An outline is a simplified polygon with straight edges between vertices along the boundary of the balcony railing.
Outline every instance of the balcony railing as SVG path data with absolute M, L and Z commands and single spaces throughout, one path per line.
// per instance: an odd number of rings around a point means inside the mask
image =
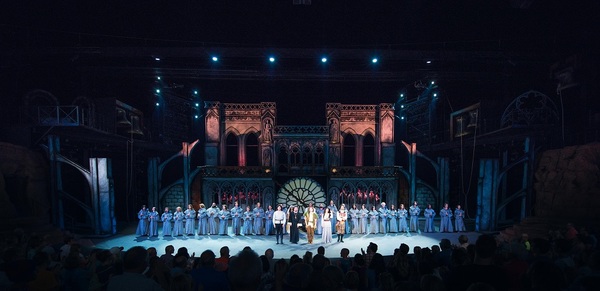
M 272 176 L 272 169 L 268 167 L 255 166 L 253 167 L 222 166 L 221 166 L 201 166 L 200 169 L 200 175 L 204 177 L 238 177 L 236 178 L 245 177 L 254 177 L 267 178 Z
M 78 106 L 39 106 L 38 109 L 38 121 L 40 125 L 49 126 L 80 126 L 80 112 Z
M 343 177 L 396 177 L 399 175 L 401 167 L 392 166 L 386 167 L 360 167 L 347 166 L 343 167 L 330 167 L 330 174 L 332 178 Z

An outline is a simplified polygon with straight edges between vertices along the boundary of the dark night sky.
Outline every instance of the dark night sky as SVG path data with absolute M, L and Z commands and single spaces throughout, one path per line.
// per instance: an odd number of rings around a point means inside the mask
M 313 0 L 311 5 L 293 5 L 291 0 L 242 1 L 205 0 L 201 1 L 22 1 L 6 1 L 0 13 L 1 65 L 5 91 L 3 100 L 16 100 L 31 88 L 45 88 L 67 103 L 80 95 L 99 97 L 115 96 L 144 110 L 152 110 L 154 88 L 157 84 L 148 70 L 164 72 L 164 86 L 175 86 L 172 93 L 187 97 L 194 88 L 200 90 L 202 99 L 229 102 L 274 101 L 278 102 L 280 124 L 318 124 L 324 121 L 324 102 L 363 103 L 394 102 L 399 92 L 410 88 L 415 80 L 428 79 L 440 72 L 484 72 L 486 65 L 466 59 L 457 62 L 438 60 L 433 70 L 424 64 L 386 62 L 383 57 L 379 69 L 393 74 L 408 67 L 412 73 L 394 81 L 294 80 L 290 78 L 254 78 L 242 81 L 229 77 L 212 79 L 177 73 L 177 68 L 210 68 L 208 62 L 189 55 L 178 58 L 164 58 L 159 65 L 148 58 L 151 48 L 264 48 L 264 55 L 242 56 L 228 59 L 224 56 L 219 70 L 269 70 L 262 59 L 270 52 L 288 48 L 318 49 L 331 54 L 330 70 L 350 70 L 366 74 L 371 70 L 368 63 L 352 67 L 335 60 L 335 50 L 353 49 L 385 55 L 388 51 L 469 51 L 476 55 L 482 51 L 515 55 L 538 54 L 548 56 L 552 62 L 542 58 L 526 64 L 509 66 L 494 79 L 468 79 L 463 76 L 440 81 L 440 87 L 456 106 L 465 106 L 482 98 L 512 98 L 533 87 L 549 90 L 553 85 L 547 70 L 552 63 L 594 44 L 598 34 L 598 1 L 472 0 L 415 0 L 381 1 Z M 307 66 L 308 57 L 283 59 L 274 70 L 288 71 L 304 65 L 304 71 L 317 75 L 321 69 L 317 62 L 313 67 Z M 138 52 L 139 58 L 132 57 L 120 58 L 93 53 L 95 48 L 130 48 Z M 355 62 L 362 62 L 370 57 L 365 55 L 363 61 L 356 56 Z M 523 78 L 524 74 L 532 75 L 529 79 Z M 530 4 L 520 9 L 519 4 Z

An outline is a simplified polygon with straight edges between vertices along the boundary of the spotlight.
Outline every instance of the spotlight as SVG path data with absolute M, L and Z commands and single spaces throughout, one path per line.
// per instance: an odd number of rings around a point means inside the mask
M 160 104 L 161 103 L 157 102 L 156 101 L 155 106 L 160 106 Z
M 435 93 L 434 92 L 433 97 L 437 97 L 437 93 Z
M 400 95 L 400 98 L 404 98 L 404 94 L 402 92 Z
M 161 77 L 159 76 L 158 75 L 157 80 L 161 80 Z
M 378 59 L 377 58 L 373 58 L 372 61 L 372 63 L 377 63 L 378 61 Z
M 427 60 L 426 63 L 426 64 L 430 64 L 433 62 L 431 60 Z
M 155 57 L 155 61 L 160 61 L 161 59 L 159 57 Z
M 273 57 L 269 57 L 269 62 L 273 63 L 274 61 L 275 63 L 275 58 Z
M 431 85 L 434 85 L 435 83 L 435 81 L 431 81 Z
M 327 58 L 325 57 L 324 56 L 321 60 L 322 63 L 326 63 L 327 62 Z
M 160 89 L 156 89 L 155 91 L 156 93 L 160 93 L 161 92 Z
M 400 108 L 402 109 L 406 106 L 403 104 L 399 106 L 401 107 Z
M 401 116 L 400 119 L 403 120 L 406 118 L 403 116 Z
M 195 103 L 195 107 L 199 107 L 199 103 Z
M 197 119 L 200 117 L 198 115 L 194 115 L 194 118 Z
M 194 94 L 197 95 L 198 93 L 198 91 L 196 90 L 194 90 Z
M 217 62 L 218 61 L 218 57 L 214 56 L 213 55 L 212 60 L 213 62 Z

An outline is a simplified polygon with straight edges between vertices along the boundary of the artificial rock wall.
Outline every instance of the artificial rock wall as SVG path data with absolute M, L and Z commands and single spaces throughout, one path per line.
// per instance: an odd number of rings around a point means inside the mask
M 578 221 L 598 221 L 600 217 L 600 172 L 600 142 L 586 145 L 566 147 L 562 149 L 550 150 L 541 154 L 535 175 L 535 181 L 534 188 L 536 193 L 535 216 Z

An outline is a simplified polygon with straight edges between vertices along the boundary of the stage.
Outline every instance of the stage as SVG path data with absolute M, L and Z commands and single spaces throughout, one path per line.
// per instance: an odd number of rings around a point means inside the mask
M 342 248 L 348 248 L 351 256 L 360 252 L 361 248 L 366 249 L 370 242 L 378 244 L 378 252 L 385 256 L 391 256 L 402 243 L 409 245 L 411 254 L 414 246 L 429 247 L 433 245 L 438 245 L 441 239 L 446 238 L 450 240 L 452 244 L 458 244 L 458 237 L 462 234 L 467 235 L 470 243 L 474 243 L 480 234 L 476 232 L 450 233 L 411 233 L 410 235 L 394 233 L 382 234 L 345 234 L 343 243 L 337 243 L 337 236 L 333 233 L 332 243 L 322 244 L 320 235 L 316 235 L 313 244 L 308 244 L 305 233 L 300 231 L 300 241 L 296 244 L 289 243 L 289 234 L 284 235 L 284 244 L 276 244 L 275 235 L 245 236 L 236 236 L 232 234 L 224 236 L 216 235 L 165 237 L 160 236 L 151 238 L 135 235 L 135 228 L 127 228 L 123 233 L 104 239 L 92 239 L 93 247 L 107 249 L 114 247 L 122 247 L 126 250 L 134 246 L 152 247 L 156 248 L 159 256 L 163 254 L 166 246 L 173 245 L 176 250 L 181 247 L 186 247 L 190 254 L 194 253 L 197 258 L 205 250 L 210 249 L 219 257 L 219 251 L 222 246 L 228 246 L 232 256 L 248 245 L 261 256 L 269 248 L 273 249 L 276 259 L 282 258 L 289 259 L 294 253 L 302 257 L 307 250 L 316 254 L 318 246 L 325 246 L 325 256 L 332 258 L 338 257 Z

